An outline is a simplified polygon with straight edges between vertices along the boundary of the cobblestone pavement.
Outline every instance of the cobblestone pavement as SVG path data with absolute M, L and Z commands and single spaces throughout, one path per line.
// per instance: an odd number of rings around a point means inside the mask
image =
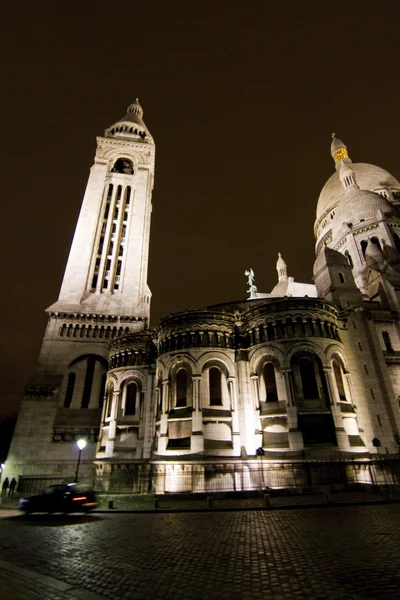
M 112 599 L 219 600 L 325 600 L 329 599 L 364 600 L 400 600 L 400 527 L 399 504 L 343 507 L 296 510 L 158 514 L 111 514 L 84 516 L 60 516 L 34 515 L 28 519 L 17 516 L 11 511 L 0 511 L 0 560 L 58 580 L 81 590 L 88 590 Z M 42 596 L 42 600 L 53 599 L 53 596 Z M 15 599 L 31 597 L 15 595 Z

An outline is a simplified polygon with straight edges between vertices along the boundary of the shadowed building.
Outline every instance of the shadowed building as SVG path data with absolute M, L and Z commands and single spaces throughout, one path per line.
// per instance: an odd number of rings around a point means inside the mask
M 98 484 L 109 490 L 173 492 L 178 491 L 210 491 L 310 484 L 300 468 L 316 458 L 346 468 L 346 461 L 358 459 L 356 481 L 371 482 L 368 466 L 378 452 L 388 457 L 398 454 L 400 375 L 399 301 L 400 283 L 400 185 L 387 171 L 371 165 L 351 163 L 345 144 L 333 136 L 331 151 L 337 169 L 322 190 L 318 203 L 315 230 L 317 242 L 313 285 L 294 282 L 280 253 L 277 261 L 278 283 L 270 294 L 257 292 L 253 270 L 247 271 L 250 298 L 169 315 L 153 329 L 148 328 L 151 293 L 146 285 L 155 148 L 153 139 L 143 121 L 143 112 L 137 100 L 124 116 L 99 139 L 59 298 L 48 310 L 49 321 L 36 374 L 27 387 L 6 468 L 8 476 L 20 476 L 22 481 L 73 476 L 76 457 L 75 440 L 84 436 L 89 442 L 81 472 L 87 477 L 96 472 Z M 289 462 L 292 469 L 276 483 L 271 475 L 271 464 L 284 471 Z M 292 465 L 298 465 L 296 480 Z

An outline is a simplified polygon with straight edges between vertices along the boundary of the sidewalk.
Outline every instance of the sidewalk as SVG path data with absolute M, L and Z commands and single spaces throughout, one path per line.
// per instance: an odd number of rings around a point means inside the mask
M 98 506 L 94 513 L 131 512 L 137 513 L 191 512 L 213 510 L 225 511 L 271 509 L 281 510 L 354 505 L 364 505 L 392 503 L 400 503 L 400 491 L 391 488 L 330 491 L 322 488 L 318 491 L 288 495 L 272 490 L 259 496 L 247 497 L 240 495 L 205 494 L 197 495 L 167 494 L 158 496 L 146 495 L 116 494 L 98 494 Z M 18 509 L 19 498 L 0 498 L 0 509 Z
M 76 587 L 59 580 L 36 573 L 30 570 L 13 565 L 4 561 L 0 561 L 0 588 L 2 600 L 104 600 L 104 596 Z

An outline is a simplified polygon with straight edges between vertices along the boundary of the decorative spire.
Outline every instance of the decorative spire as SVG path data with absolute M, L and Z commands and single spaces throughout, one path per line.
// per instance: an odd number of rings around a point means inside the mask
M 332 132 L 331 153 L 335 163 L 337 169 L 339 163 L 344 160 L 350 162 L 352 162 L 348 155 L 347 146 L 338 138 L 336 138 L 336 134 Z
M 287 266 L 281 255 L 280 251 L 278 254 L 278 259 L 276 264 L 276 268 L 278 273 L 278 278 L 279 282 L 284 281 L 288 281 L 287 270 Z

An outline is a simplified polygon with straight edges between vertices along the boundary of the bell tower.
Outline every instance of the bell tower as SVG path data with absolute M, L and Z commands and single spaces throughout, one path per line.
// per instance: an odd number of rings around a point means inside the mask
M 143 111 L 137 99 L 128 109 L 125 117 L 106 130 L 104 137 L 98 137 L 94 164 L 91 169 L 58 301 L 48 309 L 52 311 L 89 312 L 136 316 L 145 320 L 149 318 L 151 294 L 147 284 L 147 276 L 152 192 L 154 176 L 155 144 L 142 119 Z
M 84 436 L 88 442 L 85 453 L 87 469 L 94 458 L 104 394 L 110 340 L 125 334 L 140 332 L 148 327 L 151 294 L 147 282 L 152 190 L 154 181 L 155 145 L 152 136 L 143 121 L 143 110 L 137 100 L 128 107 L 126 115 L 105 131 L 104 136 L 98 137 L 94 163 L 91 168 L 58 300 L 47 309 L 49 318 L 36 371 L 26 389 L 6 467 L 21 476 L 27 473 L 58 473 L 63 476 L 71 476 L 76 455 L 75 441 Z

